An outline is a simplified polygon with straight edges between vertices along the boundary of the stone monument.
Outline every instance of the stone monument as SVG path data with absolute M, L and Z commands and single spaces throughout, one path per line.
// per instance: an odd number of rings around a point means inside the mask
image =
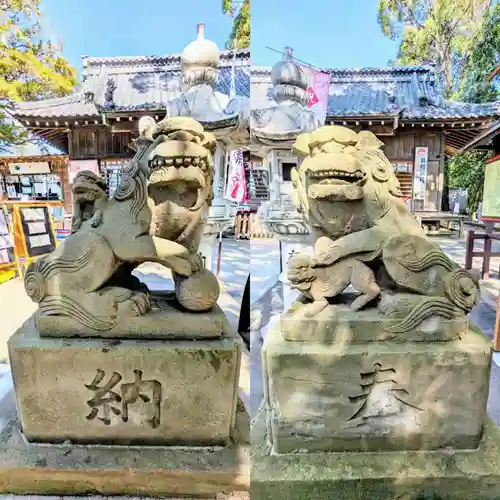
M 282 317 L 280 326 L 269 332 L 262 349 L 265 401 L 252 426 L 252 498 L 323 499 L 468 499 L 500 499 L 500 431 L 486 417 L 492 349 L 490 340 L 467 320 L 467 315 L 480 298 L 478 277 L 460 268 L 428 239 L 399 196 L 399 186 L 391 165 L 381 150 L 382 143 L 369 131 L 356 133 L 344 127 L 326 126 L 298 137 L 293 150 L 304 159 L 293 173 L 294 202 L 309 224 L 315 241 L 313 254 L 293 256 L 288 267 L 289 280 L 303 295 Z
M 138 495 L 189 496 L 215 498 L 216 494 L 248 490 L 244 421 L 245 411 L 238 402 L 238 384 L 242 342 L 230 328 L 224 314 L 217 304 L 220 289 L 216 277 L 204 267 L 198 249 L 207 215 L 207 203 L 211 189 L 213 136 L 191 117 L 175 117 L 156 122 L 151 118 L 141 119 L 135 157 L 124 169 L 121 183 L 111 199 L 107 199 L 105 182 L 90 172 L 80 172 L 73 185 L 75 207 L 72 234 L 53 252 L 30 265 L 24 279 L 26 292 L 38 305 L 37 313 L 10 338 L 9 351 L 17 403 L 17 417 L 0 436 L 0 490 L 9 493 Z M 171 270 L 176 290 L 153 293 L 131 272 L 143 262 L 157 262 Z

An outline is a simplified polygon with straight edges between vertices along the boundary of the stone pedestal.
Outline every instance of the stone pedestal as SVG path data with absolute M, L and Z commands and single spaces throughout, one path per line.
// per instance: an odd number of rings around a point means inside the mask
M 221 308 L 217 305 L 208 311 L 194 312 L 188 311 L 178 304 L 174 292 L 155 291 L 150 296 L 151 310 L 146 316 L 130 316 L 120 317 L 116 325 L 112 329 L 98 331 L 67 316 L 46 315 L 36 314 L 36 329 L 41 337 L 72 338 L 76 337 L 109 339 L 162 340 L 198 340 L 217 339 L 223 337 L 226 318 Z
M 248 500 L 250 460 L 248 441 L 249 418 L 243 406 L 239 403 L 236 415 L 235 436 L 231 447 L 118 446 L 55 444 L 51 445 L 27 442 L 20 430 L 19 422 L 14 412 L 11 420 L 0 435 L 0 492 L 18 495 L 58 495 L 86 496 L 90 495 L 166 497 L 170 499 L 191 498 L 207 499 Z
M 9 340 L 9 351 L 17 402 L 17 412 L 12 407 L 12 419 L 0 435 L 0 492 L 14 494 L 71 495 L 137 495 L 207 499 L 239 492 L 238 498 L 246 498 L 249 485 L 249 420 L 247 411 L 237 396 L 242 342 L 238 335 L 229 330 L 226 320 L 220 338 L 190 340 L 75 338 L 41 338 L 35 327 L 34 318 L 30 318 Z
M 270 438 L 274 453 L 289 453 L 299 450 L 325 451 L 431 450 L 447 448 L 472 449 L 477 447 L 481 437 L 488 395 L 491 352 L 490 340 L 481 333 L 473 329 L 466 330 L 456 341 L 424 343 L 394 341 L 353 343 L 351 338 L 344 337 L 331 344 L 319 343 L 290 342 L 284 339 L 279 327 L 269 332 L 264 344 L 263 355 L 265 394 L 269 411 Z M 364 329 L 376 333 L 376 329 L 367 322 Z
M 500 496 L 500 431 L 493 422 L 487 420 L 479 446 L 474 450 L 347 452 L 343 453 L 299 453 L 280 455 L 274 454 L 269 444 L 268 416 L 263 409 L 253 421 L 251 435 L 252 446 L 250 499 L 255 500 L 323 500 L 328 499 L 355 500 L 498 500 Z
M 226 333 L 219 339 L 201 341 L 72 339 L 40 338 L 31 320 L 9 339 L 9 352 L 22 429 L 28 441 L 53 442 L 173 445 L 189 445 L 200 446 L 229 444 L 234 424 L 241 350 L 239 338 Z
M 251 498 L 305 500 L 335 498 L 346 500 L 403 499 L 407 500 L 440 499 L 453 500 L 500 499 L 500 432 L 486 417 L 486 410 L 492 353 L 490 340 L 471 324 L 450 341 L 412 341 L 379 338 L 384 327 L 371 316 L 377 312 L 363 311 L 357 313 L 356 324 L 342 308 L 336 308 L 337 317 L 313 321 L 312 337 L 291 334 L 302 329 L 300 320 L 294 329 L 289 312 L 267 335 L 262 352 L 264 379 L 264 402 L 252 429 L 253 453 L 252 457 Z M 443 319 L 442 324 L 445 331 L 452 332 L 453 328 Z M 283 325 L 288 328 L 288 341 L 282 334 Z

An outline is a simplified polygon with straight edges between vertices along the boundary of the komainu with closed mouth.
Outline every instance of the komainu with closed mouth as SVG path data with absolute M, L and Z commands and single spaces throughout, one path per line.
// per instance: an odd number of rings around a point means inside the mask
M 293 150 L 303 159 L 298 169 L 291 173 L 295 190 L 293 198 L 297 208 L 308 220 L 317 243 L 310 264 L 312 268 L 336 269 L 340 265 L 351 266 L 353 258 L 368 265 L 374 272 L 381 290 L 393 294 L 409 292 L 415 294 L 414 307 L 398 324 L 389 327 L 393 333 L 403 333 L 416 328 L 424 321 L 434 316 L 449 319 L 465 317 L 479 300 L 480 292 L 477 278 L 450 260 L 438 246 L 428 240 L 420 225 L 410 213 L 402 198 L 399 183 L 391 164 L 382 151 L 383 144 L 372 132 L 364 131 L 357 133 L 347 128 L 336 126 L 325 126 L 313 132 L 299 136 Z

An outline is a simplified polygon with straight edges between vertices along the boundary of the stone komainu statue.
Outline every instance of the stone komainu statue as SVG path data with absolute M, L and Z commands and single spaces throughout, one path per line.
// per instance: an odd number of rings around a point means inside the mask
M 210 310 L 216 303 L 219 295 L 219 285 L 214 275 L 204 267 L 198 250 L 207 214 L 207 203 L 210 198 L 212 167 L 211 153 L 216 142 L 212 135 L 204 132 L 203 127 L 192 118 L 170 118 L 156 124 L 150 117 L 140 122 L 140 136 L 136 143 L 137 153 L 131 162 L 123 167 L 121 181 L 112 198 L 107 199 L 105 182 L 92 172 L 79 172 L 73 185 L 74 201 L 74 216 L 71 235 L 51 254 L 40 259 L 30 266 L 25 277 L 25 287 L 28 294 L 39 306 L 38 316 L 65 316 L 96 331 L 110 330 L 129 316 L 144 315 L 151 310 L 150 297 L 146 286 L 130 273 L 143 262 L 156 262 L 170 268 L 173 273 L 177 299 L 184 308 L 194 311 Z
M 401 302 L 409 310 L 398 324 L 387 327 L 392 333 L 403 333 L 415 328 L 433 315 L 448 319 L 465 317 L 479 300 L 480 296 L 478 277 L 460 267 L 445 255 L 441 249 L 427 238 L 418 222 L 411 215 L 402 199 L 398 180 L 390 163 L 381 150 L 382 143 L 371 132 L 363 131 L 358 134 L 347 128 L 336 126 L 324 126 L 311 133 L 303 134 L 297 138 L 293 149 L 303 159 L 298 169 L 293 171 L 294 203 L 308 221 L 316 241 L 313 257 L 306 263 L 293 263 L 288 275 L 298 290 L 307 290 L 313 301 L 309 308 L 309 314 L 316 314 L 327 305 L 327 299 L 339 294 L 351 283 L 373 301 L 381 294 L 392 294 L 391 310 L 384 309 L 384 301 L 379 302 L 381 313 L 398 314 L 398 297 L 405 298 Z

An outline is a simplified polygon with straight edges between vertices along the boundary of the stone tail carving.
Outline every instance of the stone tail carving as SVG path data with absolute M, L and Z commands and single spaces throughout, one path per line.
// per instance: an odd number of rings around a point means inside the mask
M 461 268 L 457 268 L 449 275 L 445 279 L 445 291 L 451 302 L 464 311 L 469 312 L 478 301 L 479 297 L 476 293 L 476 284 L 468 271 Z
M 399 257 L 396 259 L 400 265 L 412 272 L 422 272 L 434 266 L 440 266 L 444 268 L 448 271 L 452 271 L 453 267 L 453 262 L 439 249 L 429 252 L 423 256 L 415 259 L 411 259 Z
M 90 263 L 94 254 L 95 247 L 91 246 L 81 256 L 75 259 L 66 259 L 61 257 L 50 259 L 41 259 L 31 264 L 28 269 L 24 279 L 24 284 L 26 293 L 34 302 L 39 303 L 44 300 L 48 292 L 47 287 L 47 280 L 48 280 L 60 273 L 67 274 L 75 273 L 79 271 Z
M 51 260 L 39 260 L 35 269 L 35 272 L 41 273 L 46 279 L 50 279 L 54 275 L 60 272 L 67 273 L 75 273 L 87 265 L 91 260 L 94 254 L 95 247 L 89 247 L 81 256 L 75 259 L 56 258 Z
M 35 303 L 39 303 L 43 301 L 47 294 L 47 290 L 45 278 L 42 274 L 35 271 L 29 271 L 25 276 L 24 280 L 24 284 L 25 290 L 29 298 L 35 302 Z
M 401 334 L 407 332 L 419 326 L 424 321 L 433 316 L 439 316 L 448 319 L 458 317 L 464 314 L 463 310 L 450 303 L 450 301 L 442 297 L 427 297 L 411 311 L 404 320 L 397 324 L 384 329 L 389 333 Z
M 40 313 L 49 316 L 51 315 L 64 316 L 74 319 L 84 326 L 100 331 L 104 331 L 112 329 L 118 323 L 114 320 L 110 319 L 103 319 L 95 316 L 72 299 L 68 297 L 58 296 L 49 296 L 40 304 L 39 309 Z

